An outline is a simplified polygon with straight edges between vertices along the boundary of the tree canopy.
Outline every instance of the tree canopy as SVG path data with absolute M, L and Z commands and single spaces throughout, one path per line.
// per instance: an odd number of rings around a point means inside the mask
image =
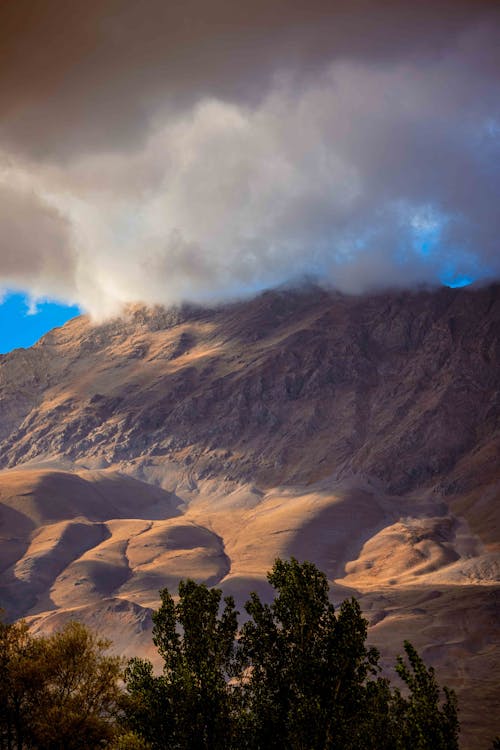
M 163 675 L 155 676 L 150 662 L 134 659 L 127 668 L 126 679 L 129 701 L 126 713 L 129 726 L 149 742 L 153 750 L 224 749 L 245 750 L 407 750 L 434 750 L 458 748 L 458 722 L 455 695 L 445 688 L 443 698 L 432 669 L 427 669 L 411 644 L 404 643 L 408 664 L 400 657 L 396 669 L 406 686 L 405 690 L 393 689 L 387 679 L 380 676 L 378 650 L 366 646 L 367 624 L 355 599 L 343 601 L 337 613 L 330 600 L 327 577 L 311 563 L 277 560 L 267 578 L 277 594 L 271 604 L 263 603 L 255 592 L 244 607 L 248 618 L 237 634 L 237 616 L 232 598 L 227 596 L 221 606 L 222 592 L 191 581 L 181 582 L 177 604 L 167 590 L 161 591 L 162 605 L 154 617 L 153 639 L 164 661 Z
M 367 645 L 367 623 L 355 598 L 346 600 L 336 609 L 330 601 L 327 577 L 312 564 L 277 559 L 268 579 L 276 594 L 269 604 L 253 592 L 245 606 L 246 618 L 240 629 L 233 599 L 192 580 L 180 581 L 177 597 L 163 588 L 159 610 L 153 614 L 153 641 L 163 661 L 162 674 L 156 674 L 150 661 L 132 658 L 124 672 L 121 659 L 107 654 L 109 644 L 78 623 L 68 623 L 61 632 L 45 637 L 33 637 L 25 623 L 0 624 L 0 750 L 93 750 L 99 747 L 111 750 L 382 750 L 457 750 L 459 726 L 454 692 L 439 688 L 433 668 L 427 666 L 409 641 L 394 667 L 403 684 L 396 688 L 381 674 L 378 650 Z
M 21 750 L 25 748 L 37 748 L 45 750 L 84 750 L 97 747 L 112 740 L 115 733 L 114 727 L 121 695 L 119 680 L 122 672 L 121 659 L 107 654 L 109 642 L 99 638 L 81 624 L 70 622 L 61 631 L 47 637 L 32 637 L 25 622 L 11 624 L 0 623 L 0 750 Z
M 230 747 L 232 728 L 232 691 L 227 681 L 234 670 L 233 666 L 237 629 L 237 614 L 231 597 L 225 598 L 221 614 L 219 614 L 222 592 L 217 589 L 208 589 L 206 585 L 189 580 L 180 582 L 178 603 L 166 589 L 161 591 L 161 606 L 153 616 L 153 641 L 164 661 L 163 675 L 155 677 L 151 662 L 133 658 L 126 670 L 126 679 L 130 700 L 127 707 L 127 716 L 131 728 L 138 731 L 155 749 L 188 748 L 195 750 L 206 748 L 216 750 Z

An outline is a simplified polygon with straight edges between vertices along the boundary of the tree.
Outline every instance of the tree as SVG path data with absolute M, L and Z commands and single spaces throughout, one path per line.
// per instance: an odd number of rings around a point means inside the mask
M 272 605 L 263 604 L 255 593 L 245 607 L 251 619 L 243 626 L 239 642 L 239 660 L 241 673 L 249 675 L 242 683 L 243 703 L 252 747 L 303 749 L 363 747 L 357 727 L 365 726 L 371 713 L 367 710 L 386 685 L 383 681 L 367 679 L 378 672 L 378 651 L 366 647 L 367 624 L 355 599 L 344 601 L 337 616 L 328 596 L 328 583 L 325 575 L 309 562 L 300 563 L 293 558 L 288 562 L 277 559 L 268 579 L 278 593 Z
M 410 642 L 404 641 L 404 648 L 408 662 L 408 665 L 400 655 L 397 659 L 396 671 L 409 689 L 409 695 L 404 699 L 398 690 L 395 696 L 395 718 L 401 729 L 398 747 L 402 749 L 410 747 L 416 750 L 458 750 L 458 741 L 459 725 L 457 713 L 457 703 L 455 693 L 447 687 L 443 687 L 444 701 L 441 700 L 441 691 L 436 681 L 433 667 L 427 667 Z
M 400 658 L 396 667 L 409 692 L 406 697 L 380 675 L 378 650 L 366 646 L 367 624 L 355 599 L 345 600 L 336 612 L 330 601 L 327 577 L 310 562 L 300 563 L 294 557 L 289 561 L 277 560 L 267 578 L 277 594 L 271 604 L 263 603 L 255 592 L 245 606 L 249 618 L 237 636 L 237 616 L 232 598 L 227 597 L 221 606 L 222 592 L 188 580 L 180 583 L 177 603 L 165 588 L 161 593 L 161 607 L 154 615 L 153 639 L 163 659 L 163 674 L 156 676 L 151 662 L 133 659 L 126 670 L 127 700 L 125 706 L 126 725 L 155 750 L 337 750 L 453 750 L 457 747 L 458 725 L 454 693 L 444 688 L 445 702 L 441 700 L 433 669 L 426 667 L 412 645 L 404 643 L 409 666 Z
M 0 748 L 10 750 L 23 748 L 25 743 L 29 740 L 31 716 L 38 711 L 38 700 L 41 690 L 39 665 L 42 645 L 30 635 L 28 627 L 24 621 L 12 624 L 0 623 Z
M 62 630 L 44 639 L 40 662 L 41 675 L 44 688 L 39 698 L 39 708 L 33 729 L 37 746 L 54 750 L 81 750 L 96 747 L 102 742 L 111 740 L 114 734 L 114 725 L 121 693 L 119 682 L 122 672 L 121 658 L 105 654 L 111 642 L 100 638 L 80 623 L 70 622 Z
M 150 750 L 151 745 L 134 732 L 127 732 L 122 733 L 115 739 L 110 747 L 110 750 Z
M 110 740 L 115 734 L 115 719 L 121 692 L 119 682 L 122 672 L 121 659 L 105 654 L 110 642 L 100 639 L 81 624 L 70 622 L 62 631 L 47 637 L 34 638 L 23 621 L 10 625 L 0 624 L 0 661 L 2 678 L 0 688 L 0 749 L 21 750 L 26 747 L 47 750 L 88 750 Z
M 155 676 L 150 662 L 137 659 L 131 661 L 126 672 L 126 683 L 130 702 L 126 710 L 129 725 L 150 742 L 153 749 L 174 748 L 196 750 L 225 750 L 230 746 L 232 727 L 232 696 L 227 681 L 233 670 L 234 653 L 237 628 L 237 615 L 232 597 L 226 597 L 219 616 L 222 591 L 188 580 L 179 583 L 179 599 L 177 604 L 166 588 L 161 593 L 161 606 L 153 616 L 153 640 L 164 662 L 162 676 Z

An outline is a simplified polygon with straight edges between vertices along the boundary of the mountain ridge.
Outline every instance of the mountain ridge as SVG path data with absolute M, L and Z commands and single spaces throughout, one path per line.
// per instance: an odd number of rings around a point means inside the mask
M 147 440 L 146 451 L 169 455 L 190 446 L 192 458 L 206 474 L 220 474 L 216 455 L 208 462 L 194 448 L 212 443 L 218 450 L 242 448 L 263 481 L 290 480 L 290 468 L 284 454 L 291 449 L 289 436 L 280 434 L 293 425 L 307 437 L 326 428 L 325 403 L 318 408 L 320 398 L 347 411 L 335 426 L 343 430 L 344 447 L 337 442 L 335 457 L 327 461 L 325 474 L 359 468 L 389 483 L 397 491 L 407 491 L 442 472 L 472 447 L 478 426 L 494 428 L 500 403 L 496 380 L 499 363 L 497 328 L 499 321 L 499 287 L 475 291 L 451 290 L 354 298 L 320 292 L 271 292 L 248 302 L 211 310 L 137 311 L 125 324 L 118 321 L 81 331 L 83 318 L 49 334 L 32 350 L 0 358 L 0 374 L 18 359 L 24 371 L 24 391 L 18 405 L 28 419 L 7 436 L 9 398 L 2 397 L 3 439 L 1 465 L 12 466 L 46 452 L 65 453 L 71 458 L 109 452 L 110 437 L 118 444 L 111 460 L 135 457 L 142 451 L 130 435 L 123 439 L 128 426 L 125 416 L 120 432 L 115 423 L 127 411 L 136 417 L 136 433 Z M 66 364 L 73 368 L 87 355 L 97 354 L 97 366 L 118 378 L 127 369 L 126 393 L 104 382 L 101 394 L 93 381 L 79 386 L 73 397 L 88 396 L 83 417 L 78 413 L 68 446 L 50 444 L 36 428 L 36 398 L 66 373 L 54 372 L 54 362 L 68 347 L 62 331 L 72 334 L 76 328 L 78 356 Z M 377 438 L 384 441 L 398 433 L 398 422 L 403 422 L 397 442 L 404 441 L 398 453 L 412 455 L 410 441 L 426 443 L 424 419 L 408 428 L 404 412 L 417 392 L 428 390 L 433 383 L 432 401 L 422 404 L 432 418 L 434 408 L 446 422 L 447 444 L 443 452 L 434 444 L 417 467 L 406 466 L 399 476 L 368 443 L 363 434 L 370 431 L 368 409 L 376 407 Z M 274 437 L 274 463 L 284 463 L 285 473 L 282 477 L 257 445 L 252 451 L 253 431 Z M 58 394 L 58 403 L 43 412 L 45 435 L 47 418 L 72 420 L 72 401 Z M 370 394 L 385 385 L 380 400 L 394 398 L 389 421 Z M 94 445 L 79 444 L 79 433 L 88 438 L 94 426 L 108 420 L 110 431 L 93 435 Z M 219 420 L 223 409 L 223 433 L 231 432 L 230 447 L 206 423 Z M 466 408 L 457 413 L 467 389 L 476 391 L 468 400 L 482 409 L 479 415 Z M 299 472 L 298 481 L 313 480 L 315 468 Z M 115 363 L 106 368 L 105 357 L 110 350 Z M 143 370 L 135 380 L 133 369 L 139 361 Z M 145 371 L 149 370 L 149 389 L 143 388 Z M 478 390 L 486 391 L 489 401 L 483 404 Z M 10 376 L 0 376 L 2 389 Z M 305 413 L 297 413 L 297 406 L 306 406 Z M 300 424 L 293 424 L 294 413 L 300 418 Z M 237 470 L 230 478 L 239 479 Z M 407 383 L 405 394 L 400 384 Z

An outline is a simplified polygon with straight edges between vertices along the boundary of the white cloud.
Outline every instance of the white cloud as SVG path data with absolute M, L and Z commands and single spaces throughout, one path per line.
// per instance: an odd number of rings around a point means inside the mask
M 123 303 L 134 301 L 171 304 L 185 300 L 207 302 L 231 297 L 313 272 L 344 291 L 426 282 L 437 283 L 444 275 L 499 276 L 497 200 L 500 178 L 492 159 L 499 156 L 499 130 L 484 124 L 498 121 L 498 85 L 491 81 L 486 88 L 468 60 L 477 51 L 477 40 L 441 59 L 423 64 L 378 67 L 337 62 L 298 91 L 284 74 L 258 106 L 250 107 L 211 98 L 203 99 L 186 114 L 158 115 L 150 139 L 137 151 L 81 156 L 62 166 L 46 162 L 6 161 L 0 179 L 2 195 L 1 225 L 0 285 L 14 284 L 31 292 L 76 301 L 99 318 L 117 312 Z

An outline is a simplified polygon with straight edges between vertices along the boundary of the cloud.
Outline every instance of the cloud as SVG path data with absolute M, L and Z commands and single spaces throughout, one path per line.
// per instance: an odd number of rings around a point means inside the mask
M 499 278 L 498 216 L 500 128 L 499 87 L 494 71 L 497 61 L 494 27 L 481 21 L 480 12 L 471 20 L 468 5 L 459 3 L 451 30 L 440 15 L 425 42 L 420 34 L 409 34 L 404 54 L 399 37 L 394 49 L 386 50 L 383 43 L 393 37 L 378 24 L 363 48 L 358 28 L 348 52 L 337 34 L 333 52 L 306 53 L 312 30 L 287 23 L 284 32 L 271 35 L 278 48 L 264 86 L 264 71 L 253 72 L 262 86 L 258 97 L 251 95 L 251 76 L 224 64 L 222 74 L 183 68 L 184 93 L 181 105 L 157 94 L 158 71 L 146 76 L 154 105 L 147 99 L 142 120 L 127 112 L 127 103 L 114 105 L 122 92 L 123 69 L 113 71 L 107 56 L 102 83 L 94 79 L 95 122 L 109 125 L 98 144 L 89 134 L 87 117 L 74 131 L 65 123 L 41 120 L 40 153 L 25 141 L 26 134 L 5 140 L 0 183 L 7 204 L 0 217 L 4 239 L 0 261 L 0 280 L 32 292 L 77 302 L 99 318 L 115 313 L 127 302 L 165 303 L 218 301 L 311 274 L 346 292 L 462 278 Z M 210 55 L 214 42 L 201 19 L 200 59 L 220 60 Z M 108 75 L 118 83 L 107 109 L 100 98 L 109 88 Z M 258 18 L 227 21 L 249 30 L 259 28 Z M 298 63 L 293 65 L 287 43 L 298 34 Z M 338 22 L 341 28 L 350 28 L 363 17 L 349 15 Z M 114 31 L 130 41 L 130 18 Z M 67 101 L 63 95 L 50 116 L 59 117 Z M 63 148 L 58 151 L 50 139 L 63 131 Z M 401 30 L 402 19 L 396 12 L 391 28 Z M 365 22 L 374 16 L 373 6 L 361 3 L 367 10 Z M 141 39 L 131 58 L 145 53 Z M 382 16 L 395 6 L 382 2 Z M 323 39 L 315 17 L 312 29 Z M 233 94 L 238 81 L 242 82 L 242 92 Z M 269 53 L 270 47 L 261 41 L 258 46 Z M 28 106 L 43 106 L 33 98 Z M 81 77 L 90 75 L 84 64 Z
M 33 192 L 0 184 L 0 288 L 29 289 L 34 296 L 52 296 L 66 300 L 77 298 L 74 282 L 77 271 L 77 255 L 72 245 L 69 222 L 52 206 L 46 203 Z
M 69 159 L 76 153 L 132 148 L 145 142 L 158 112 L 166 107 L 171 112 L 191 108 L 197 101 L 209 97 L 254 105 L 266 95 L 275 73 L 285 70 L 299 83 L 314 77 L 327 63 L 344 60 L 374 65 L 398 63 L 402 59 L 419 61 L 442 56 L 466 30 L 485 22 L 493 28 L 499 17 L 491 0 L 435 0 L 431 3 L 408 0 L 310 0 L 306 3 L 287 0 L 255 0 L 251 3 L 236 3 L 232 0 L 185 0 L 181 4 L 159 0 L 89 0 L 69 3 L 65 0 L 18 0 L 0 4 L 0 140 L 6 148 L 46 159 Z M 486 76 L 495 77 L 498 69 L 483 53 L 477 60 Z

